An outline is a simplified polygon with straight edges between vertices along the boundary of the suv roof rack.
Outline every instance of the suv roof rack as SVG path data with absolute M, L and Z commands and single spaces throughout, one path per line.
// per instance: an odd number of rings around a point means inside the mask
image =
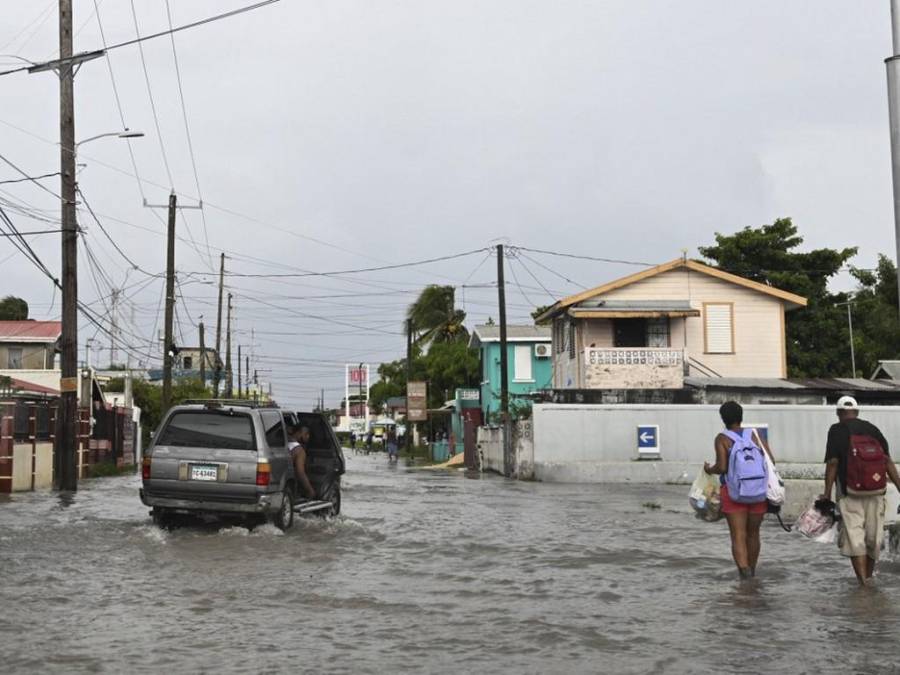
M 188 399 L 182 402 L 182 404 L 206 405 L 208 407 L 237 406 L 253 408 L 279 408 L 274 403 L 253 401 L 244 399 L 210 399 Z

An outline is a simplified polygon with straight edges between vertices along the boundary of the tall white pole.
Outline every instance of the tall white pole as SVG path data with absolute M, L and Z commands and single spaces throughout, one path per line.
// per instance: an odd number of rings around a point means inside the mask
M 350 365 L 345 363 L 345 406 L 347 425 L 347 429 L 350 429 L 350 378 L 349 374 L 350 370 Z
M 857 375 L 855 356 L 855 348 L 853 338 L 852 309 L 852 302 L 848 302 L 847 305 L 850 346 L 852 370 L 853 378 L 856 379 Z
M 365 367 L 366 387 L 365 408 L 365 423 L 367 429 L 368 423 L 370 413 L 369 406 L 370 381 L 369 376 L 369 364 L 366 364 Z
M 894 210 L 895 230 L 895 241 L 898 267 L 900 267 L 900 0 L 891 0 L 892 42 L 892 56 L 885 60 L 887 75 L 890 139 L 891 147 Z M 898 274 L 898 292 L 900 292 L 900 274 Z

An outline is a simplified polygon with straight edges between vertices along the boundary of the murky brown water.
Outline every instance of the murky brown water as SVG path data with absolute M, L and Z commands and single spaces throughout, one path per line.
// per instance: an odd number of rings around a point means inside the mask
M 344 515 L 336 521 L 305 520 L 285 536 L 270 526 L 259 529 L 188 527 L 165 533 L 153 527 L 137 496 L 138 479 L 127 477 L 87 482 L 69 505 L 50 493 L 25 494 L 0 503 L 0 672 L 54 672 L 577 673 L 900 673 L 900 562 L 882 563 L 876 589 L 857 589 L 848 565 L 832 547 L 814 544 L 767 525 L 759 580 L 743 587 L 734 579 L 724 523 L 707 524 L 692 519 L 683 487 L 576 486 L 510 482 L 487 476 L 482 479 L 389 467 L 383 459 L 350 457 L 344 497 Z

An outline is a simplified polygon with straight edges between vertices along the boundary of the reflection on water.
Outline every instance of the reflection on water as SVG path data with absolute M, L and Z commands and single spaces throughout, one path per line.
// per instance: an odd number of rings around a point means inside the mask
M 900 634 L 900 613 L 894 600 L 900 587 L 900 562 L 882 562 L 874 588 L 858 589 L 848 563 L 830 546 L 817 545 L 767 525 L 758 578 L 741 583 L 731 566 L 726 526 L 693 519 L 681 487 L 574 486 L 508 482 L 502 479 L 389 467 L 385 459 L 351 457 L 344 493 L 344 515 L 336 520 L 303 519 L 287 535 L 268 525 L 250 530 L 225 523 L 191 523 L 167 532 L 154 527 L 136 495 L 137 478 L 119 477 L 87 482 L 76 495 L 24 494 L 0 502 L 0 647 L 6 672 L 302 671 L 316 672 L 701 673 L 897 672 L 898 658 L 890 646 Z

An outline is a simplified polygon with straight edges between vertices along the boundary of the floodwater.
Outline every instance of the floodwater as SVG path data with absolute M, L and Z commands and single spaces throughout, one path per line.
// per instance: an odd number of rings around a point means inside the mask
M 900 673 L 900 562 L 881 563 L 875 588 L 857 589 L 848 565 L 832 546 L 812 543 L 767 524 L 759 579 L 741 585 L 731 565 L 725 524 L 697 522 L 687 506 L 686 487 L 581 486 L 510 482 L 495 476 L 475 477 L 389 466 L 382 457 L 350 457 L 344 488 L 344 515 L 332 521 L 303 520 L 285 535 L 267 525 L 257 529 L 192 526 L 165 532 L 153 527 L 137 496 L 138 479 L 131 476 L 88 481 L 69 503 L 48 492 L 18 495 L 0 502 L 0 672 L 78 672 L 541 673 Z

